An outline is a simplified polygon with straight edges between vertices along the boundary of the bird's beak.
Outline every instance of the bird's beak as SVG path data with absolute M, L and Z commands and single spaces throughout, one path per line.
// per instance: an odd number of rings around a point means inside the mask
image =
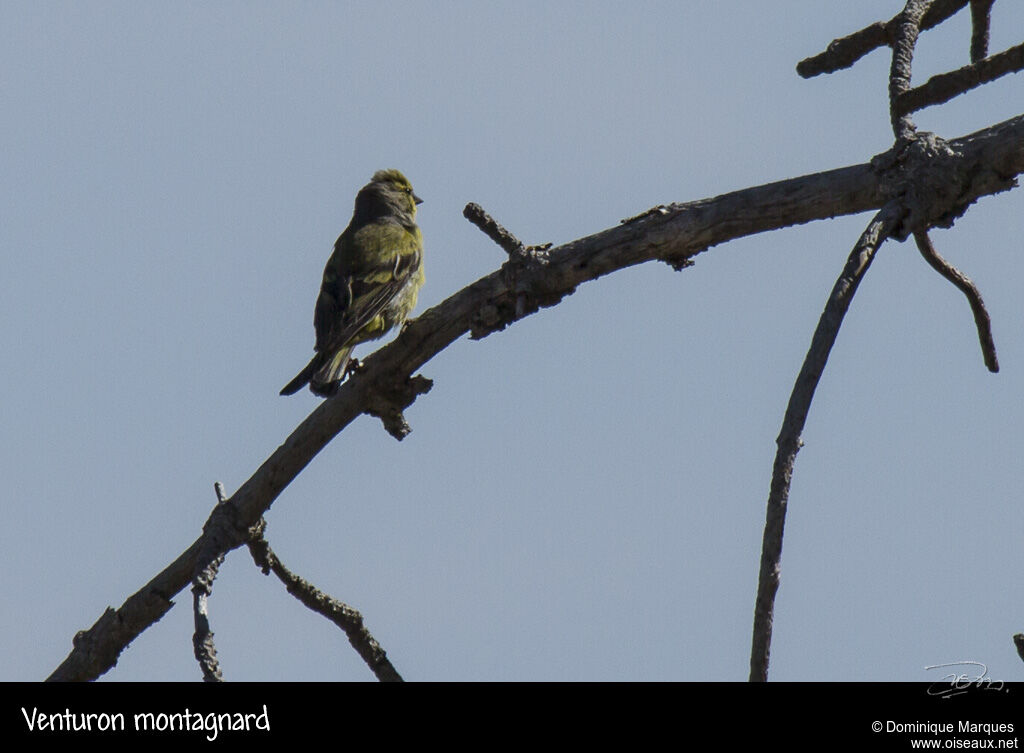
M 412 197 L 413 199 L 415 204 L 418 205 L 423 203 L 423 200 L 414 193 L 413 192 Z

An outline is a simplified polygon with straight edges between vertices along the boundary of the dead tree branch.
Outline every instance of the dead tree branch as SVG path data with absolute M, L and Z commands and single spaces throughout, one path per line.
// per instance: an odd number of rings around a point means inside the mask
M 498 223 L 481 207 L 475 203 L 468 203 L 464 209 L 463 215 L 490 238 L 510 256 L 521 253 L 525 248 L 524 244 L 508 230 Z
M 850 67 L 862 57 L 876 49 L 890 44 L 901 18 L 902 12 L 887 22 L 877 22 L 846 37 L 833 40 L 824 52 L 799 62 L 797 66 L 797 73 L 804 78 L 809 78 L 826 73 L 831 73 Z M 967 5 L 968 0 L 935 0 L 921 19 L 920 30 L 923 31 L 938 25 Z
M 890 110 L 893 130 L 897 143 L 911 140 L 916 129 L 908 114 L 899 113 L 896 103 L 903 94 L 910 90 L 911 75 L 913 54 L 920 31 L 921 19 L 929 4 L 929 0 L 908 0 L 903 12 L 898 16 L 892 30 L 892 60 L 889 79 L 889 88 Z
M 894 201 L 881 209 L 867 226 L 851 253 L 843 270 L 835 284 L 821 316 L 789 400 L 777 444 L 764 530 L 752 644 L 750 674 L 750 681 L 767 681 L 775 597 L 779 583 L 786 508 L 795 459 L 802 445 L 801 437 L 813 397 L 851 301 L 878 249 L 900 222 L 901 210 Z
M 898 115 L 905 115 L 933 105 L 944 103 L 965 92 L 1012 72 L 1024 70 L 1024 44 L 1019 44 L 1005 51 L 950 72 L 936 75 L 920 86 L 906 91 L 900 95 L 896 103 L 896 111 Z
M 892 175 L 894 181 L 888 192 L 892 199 L 865 230 L 854 249 L 826 305 L 793 390 L 780 431 L 767 508 L 755 611 L 749 680 L 767 681 L 775 600 L 779 583 L 786 508 L 796 454 L 802 445 L 801 435 L 813 396 L 845 312 L 879 245 L 889 236 L 902 240 L 913 234 L 921 252 L 930 265 L 965 293 L 973 310 L 986 364 L 993 373 L 999 370 L 989 317 L 978 291 L 968 278 L 940 257 L 928 238 L 928 228 L 950 226 L 969 206 L 960 201 L 956 183 L 967 178 L 951 166 L 959 161 L 957 148 L 932 133 L 918 132 L 908 112 L 899 110 L 910 89 L 914 48 L 930 5 L 929 0 L 908 0 L 902 13 L 884 26 L 893 52 L 888 85 L 891 123 L 896 141 L 892 149 L 872 162 Z M 975 9 L 976 29 L 981 9 Z
M 364 625 L 362 616 L 359 611 L 321 591 L 307 581 L 297 576 L 286 567 L 272 550 L 265 538 L 265 523 L 261 521 L 253 530 L 253 534 L 248 544 L 251 555 L 264 574 L 274 573 L 286 587 L 287 591 L 307 607 L 330 620 L 344 631 L 350 643 L 380 682 L 402 682 L 402 678 L 387 656 L 385 651 Z
M 212 592 L 212 586 L 224 557 L 223 553 L 216 553 L 216 538 L 212 536 L 207 539 L 207 545 L 214 552 L 203 559 L 210 559 L 209 563 L 198 572 L 193 580 L 193 608 L 195 629 L 193 639 L 194 655 L 200 665 L 204 682 L 223 682 L 223 677 L 209 623 L 208 600 Z M 217 481 L 214 486 L 219 506 L 227 503 L 222 484 Z
M 188 585 L 194 574 L 217 556 L 248 542 L 249 529 L 259 521 L 286 487 L 334 437 L 359 416 L 379 406 L 381 389 L 392 390 L 408 407 L 425 385 L 412 385 L 415 373 L 435 355 L 468 332 L 478 339 L 500 330 L 518 319 L 555 304 L 581 284 L 644 261 L 662 261 L 679 268 L 712 246 L 750 234 L 879 208 L 890 202 L 893 178 L 888 167 L 867 163 L 754 187 L 695 202 L 669 205 L 611 228 L 551 249 L 540 263 L 519 268 L 515 286 L 502 268 L 480 279 L 408 323 L 396 339 L 364 359 L 363 368 L 343 384 L 337 395 L 321 403 L 210 519 L 223 515 L 215 548 L 208 546 L 208 530 L 177 558 L 115 610 L 109 608 L 90 629 L 78 635 L 71 653 L 51 675 L 49 680 L 90 680 L 113 667 L 122 649 L 173 606 L 170 599 Z M 967 179 L 958 182 L 958 199 L 965 204 L 1015 186 L 1014 177 L 1024 170 L 1024 115 L 950 143 Z
M 986 58 L 988 51 L 990 28 L 990 13 L 994 0 L 970 0 L 970 6 L 972 21 L 972 32 L 970 48 L 970 57 L 972 64 Z
M 963 292 L 968 299 L 974 317 L 985 364 L 993 374 L 999 371 L 998 361 L 991 329 L 991 320 L 979 291 L 970 279 L 940 256 L 934 247 L 926 231 L 916 231 L 913 236 L 921 254 L 930 265 L 934 269 Z

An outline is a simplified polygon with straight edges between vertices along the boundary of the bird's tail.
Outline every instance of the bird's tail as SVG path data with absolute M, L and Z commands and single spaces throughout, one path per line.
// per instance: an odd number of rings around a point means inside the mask
M 294 394 L 309 382 L 316 370 L 322 366 L 324 359 L 323 354 L 318 353 L 303 370 L 284 387 L 281 390 L 279 394 L 285 396 Z
M 339 349 L 332 357 L 325 353 L 317 353 L 306 367 L 280 391 L 280 395 L 293 395 L 308 383 L 312 392 L 322 397 L 329 397 L 336 392 L 348 364 L 351 347 Z
M 348 346 L 340 349 L 328 360 L 317 368 L 310 378 L 310 391 L 322 397 L 329 397 L 336 393 L 345 374 L 349 361 L 352 348 Z

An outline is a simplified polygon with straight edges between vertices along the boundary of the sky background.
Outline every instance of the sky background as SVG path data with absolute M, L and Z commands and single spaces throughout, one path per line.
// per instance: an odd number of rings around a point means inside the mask
M 505 254 L 460 214 L 474 200 L 527 243 L 568 243 L 660 203 L 681 202 L 869 160 L 892 144 L 887 108 L 888 52 L 878 50 L 847 71 L 806 81 L 795 74 L 796 62 L 903 6 L 896 0 L 680 3 L 676 2 L 1 2 L 0 7 L 0 334 L 2 338 L 0 679 L 42 680 L 69 654 L 73 635 L 125 600 L 193 542 L 215 503 L 214 481 L 234 492 L 319 402 L 312 395 L 277 396 L 313 352 L 312 312 L 324 263 L 361 187 L 378 168 L 401 168 L 420 194 L 427 276 L 417 314 L 500 266 Z M 561 303 L 477 343 L 463 338 L 423 367 L 435 386 L 405 413 L 414 432 L 400 444 L 365 415 L 338 436 L 280 496 L 268 514 L 268 541 L 289 568 L 357 609 L 406 680 L 745 680 L 769 475 L 785 405 L 825 300 L 869 213 L 758 235 L 712 248 L 681 274 L 654 262 L 586 284 Z M 948 672 L 925 667 L 964 659 L 985 663 L 993 680 L 1024 680 L 1010 636 L 1023 630 L 1024 314 L 1021 304 L 1024 191 L 982 199 L 950 230 L 932 234 L 939 251 L 977 282 L 991 313 L 1002 373 L 985 370 L 966 298 L 924 264 L 912 243 L 885 243 L 852 305 L 810 412 L 790 498 L 770 672 L 771 680 L 938 680 Z M 373 680 L 339 629 L 299 604 L 237 549 L 222 567 L 209 608 L 227 680 Z M 198 680 L 189 591 L 127 649 L 104 680 Z M 919 127 L 952 139 L 1020 114 L 1024 80 L 1018 74 L 914 117 Z M 966 10 L 919 41 L 914 82 L 967 63 L 969 20 Z M 991 51 L 1021 42 L 1024 3 L 996 2 Z

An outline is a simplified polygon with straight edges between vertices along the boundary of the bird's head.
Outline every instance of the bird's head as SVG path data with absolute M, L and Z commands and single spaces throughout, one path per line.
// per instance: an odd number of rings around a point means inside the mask
M 395 169 L 377 170 L 369 184 L 362 188 L 356 198 L 356 215 L 367 221 L 390 216 L 406 224 L 414 224 L 416 215 L 416 205 L 423 202 L 415 193 L 408 179 L 399 171 Z

